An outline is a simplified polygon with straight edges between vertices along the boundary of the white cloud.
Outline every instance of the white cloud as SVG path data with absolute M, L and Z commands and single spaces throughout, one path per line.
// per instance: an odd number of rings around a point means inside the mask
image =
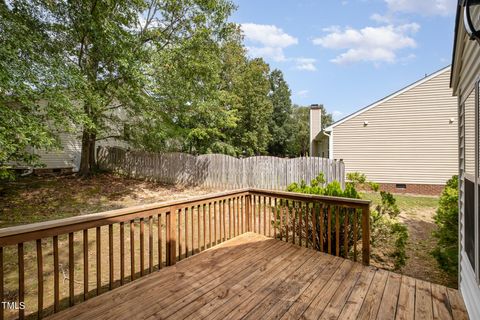
M 387 15 L 382 15 L 378 13 L 375 13 L 370 16 L 370 19 L 379 23 L 385 23 L 389 24 L 392 23 L 392 18 Z
M 309 91 L 307 90 L 302 90 L 298 91 L 296 95 L 302 98 L 304 98 L 308 96 Z
M 253 45 L 246 46 L 251 56 L 270 58 L 276 61 L 284 61 L 286 60 L 283 49 L 292 45 L 298 44 L 298 39 L 286 33 L 280 28 L 273 25 L 266 25 L 250 23 L 240 24 L 246 40 Z
M 415 23 L 410 23 L 397 26 L 391 25 L 376 27 L 366 27 L 362 29 L 356 29 L 348 27 L 344 29 L 330 28 L 331 32 L 325 36 L 313 40 L 313 43 L 328 49 L 346 50 L 330 61 L 335 63 L 342 64 L 364 61 L 377 63 L 382 62 L 394 63 L 397 59 L 396 52 L 402 49 L 416 47 L 416 41 L 410 36 L 419 30 L 420 26 Z
M 457 0 L 394 0 L 385 0 L 390 11 L 394 12 L 415 13 L 423 15 L 439 15 L 444 16 L 454 14 L 456 10 Z
M 316 59 L 310 58 L 296 58 L 295 60 L 294 58 L 295 64 L 295 69 L 299 70 L 308 71 L 316 71 L 317 69 L 315 65 Z

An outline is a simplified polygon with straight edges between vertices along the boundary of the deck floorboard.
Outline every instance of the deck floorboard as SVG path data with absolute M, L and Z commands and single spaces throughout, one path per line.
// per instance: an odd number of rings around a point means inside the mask
M 51 316 L 48 319 L 233 319 L 425 319 L 468 319 L 460 293 L 456 290 L 371 267 L 252 233 L 246 233 L 180 262 L 174 266 L 162 269 L 149 275 Z

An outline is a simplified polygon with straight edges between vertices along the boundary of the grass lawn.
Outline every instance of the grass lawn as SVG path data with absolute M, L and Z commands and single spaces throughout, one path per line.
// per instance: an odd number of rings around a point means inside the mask
M 451 287 L 456 288 L 458 280 L 456 276 L 451 276 L 439 268 L 437 262 L 430 253 L 434 247 L 436 242 L 431 233 L 437 228 L 433 220 L 433 216 L 438 206 L 439 197 L 396 194 L 397 203 L 401 212 L 399 219 L 407 225 L 409 233 L 409 238 L 406 250 L 407 258 L 406 266 L 401 269 L 400 273 L 417 278 Z M 372 200 L 374 205 L 380 203 L 380 195 L 375 193 L 364 193 L 361 198 Z M 372 260 L 372 264 L 389 269 L 390 266 L 384 265 L 381 256 L 373 254 Z

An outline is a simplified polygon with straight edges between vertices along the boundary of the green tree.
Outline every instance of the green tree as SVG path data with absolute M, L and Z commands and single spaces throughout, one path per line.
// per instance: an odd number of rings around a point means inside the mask
M 39 61 L 43 73 L 35 77 L 46 83 L 45 79 L 52 79 L 48 83 L 53 90 L 43 93 L 34 81 L 30 87 L 38 94 L 27 98 L 31 105 L 43 98 L 54 105 L 75 105 L 80 115 L 75 119 L 82 132 L 82 149 L 80 173 L 86 175 L 95 167 L 95 146 L 97 141 L 112 136 L 123 138 L 124 124 L 137 117 L 145 121 L 160 122 L 168 117 L 168 108 L 162 103 L 166 97 L 154 89 L 163 83 L 163 74 L 154 73 L 156 61 L 164 61 L 164 54 L 186 46 L 189 39 L 198 49 L 201 40 L 218 42 L 228 36 L 232 25 L 226 20 L 235 6 L 228 0 L 186 0 L 180 1 L 168 0 L 158 1 L 154 0 L 84 1 L 63 2 L 19 0 L 6 4 L 2 3 L 2 16 L 9 17 L 21 12 L 20 18 L 30 22 L 22 27 L 28 44 L 34 44 L 22 53 L 28 55 L 37 45 L 41 50 L 42 56 L 30 55 L 34 65 Z M 13 40 L 18 33 L 12 25 L 8 25 L 3 36 Z M 15 41 L 11 43 L 13 52 L 24 45 Z M 58 69 L 49 68 L 50 62 Z M 37 30 L 28 35 L 33 28 Z M 7 24 L 14 19 L 8 18 Z M 14 91 L 20 86 L 15 84 Z M 13 73 L 19 70 L 8 70 Z
M 17 163 L 31 165 L 39 165 L 38 159 L 32 152 L 33 148 L 51 149 L 59 145 L 54 134 L 60 128 L 69 127 L 75 116 L 74 108 L 65 98 L 69 92 L 63 89 L 68 85 L 70 80 L 64 73 L 62 60 L 51 54 L 59 49 L 56 41 L 50 41 L 47 33 L 46 22 L 41 18 L 42 10 L 38 6 L 21 2 L 2 2 L 0 4 L 0 178 L 12 178 L 11 172 L 7 170 L 10 163 Z
M 269 131 L 271 136 L 271 140 L 268 147 L 268 151 L 270 155 L 281 156 L 286 156 L 288 153 L 288 146 L 293 129 L 290 121 L 292 116 L 293 108 L 292 110 L 291 92 L 286 81 L 284 79 L 283 74 L 280 70 L 276 69 L 271 72 L 269 77 L 270 85 L 270 92 L 269 97 L 272 103 L 273 109 L 272 117 L 271 117 L 269 125 Z
M 235 148 L 238 155 L 250 156 L 253 155 L 266 154 L 269 141 L 271 137 L 268 128 L 269 121 L 271 117 L 273 107 L 268 95 L 270 91 L 269 76 L 270 71 L 268 66 L 263 60 L 258 58 L 252 60 L 236 57 L 235 60 L 239 62 L 239 66 L 233 67 L 239 72 L 233 72 L 232 76 L 233 94 L 232 99 L 236 100 L 232 107 L 236 112 L 238 119 L 237 126 L 233 129 L 229 131 L 230 142 Z
M 292 129 L 292 134 L 289 139 L 287 152 L 291 156 L 304 156 L 308 155 L 309 149 L 309 111 L 310 113 L 309 107 L 302 107 L 294 104 L 292 114 L 290 118 L 290 125 Z

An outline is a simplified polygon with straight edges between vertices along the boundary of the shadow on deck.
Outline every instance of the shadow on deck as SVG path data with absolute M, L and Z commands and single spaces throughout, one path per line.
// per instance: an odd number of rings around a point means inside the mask
M 53 315 L 48 319 L 168 319 L 362 319 L 468 319 L 461 296 L 457 290 L 379 269 L 253 233 L 246 233 L 164 269 Z

